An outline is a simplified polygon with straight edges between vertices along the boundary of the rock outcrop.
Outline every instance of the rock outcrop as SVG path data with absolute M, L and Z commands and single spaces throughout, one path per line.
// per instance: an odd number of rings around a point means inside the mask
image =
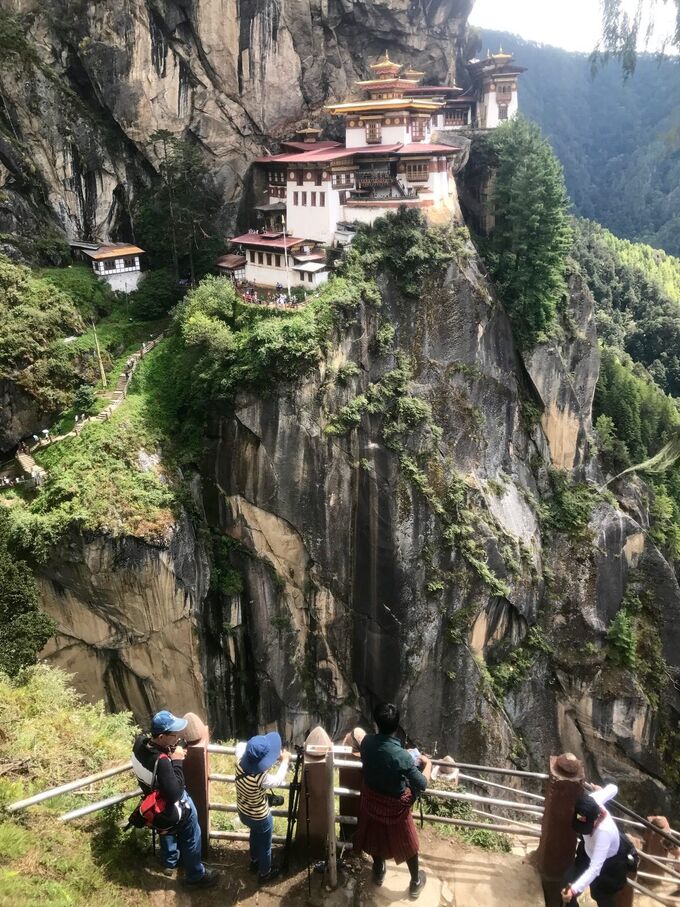
M 198 608 L 205 596 L 208 576 L 208 562 L 189 520 L 185 517 L 171 532 L 165 545 L 153 546 L 138 539 L 97 536 L 87 539 L 77 538 L 59 548 L 59 556 L 39 569 L 38 577 L 42 606 L 57 621 L 57 633 L 43 654 L 47 660 L 73 674 L 73 685 L 88 701 L 103 699 L 112 710 L 130 709 L 141 722 L 159 708 L 170 707 L 179 712 L 205 712 L 204 677 L 198 634 Z

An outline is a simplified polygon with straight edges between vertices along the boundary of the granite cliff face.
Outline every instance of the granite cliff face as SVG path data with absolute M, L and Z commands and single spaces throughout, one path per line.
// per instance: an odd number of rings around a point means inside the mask
M 176 710 L 205 712 L 204 675 L 198 636 L 198 609 L 205 597 L 209 574 L 207 558 L 189 520 L 185 517 L 171 530 L 165 543 L 154 546 L 135 538 L 106 536 L 76 537 L 59 547 L 57 556 L 39 569 L 38 578 L 42 607 L 57 621 L 57 632 L 42 656 L 73 674 L 73 686 L 88 700 L 103 699 L 111 710 L 129 709 L 142 719 L 171 702 Z
M 365 2 L 298 0 L 284 4 L 276 0 L 138 0 L 91 2 L 84 0 L 0 0 L 0 12 L 16 14 L 30 24 L 30 53 L 9 53 L 1 79 L 4 104 L 0 108 L 0 232 L 33 231 L 40 222 L 52 218 L 70 236 L 103 239 L 132 239 L 135 231 L 129 215 L 137 187 L 152 180 L 155 166 L 147 146 L 150 137 L 158 128 L 189 136 L 203 149 L 222 197 L 225 228 L 233 225 L 245 190 L 249 162 L 279 137 L 289 136 L 307 115 L 319 116 L 323 103 L 349 95 L 355 79 L 365 76 L 367 65 L 387 49 L 436 78 L 454 77 L 456 48 L 462 47 L 471 0 L 436 0 L 428 5 L 404 0 L 372 0 Z

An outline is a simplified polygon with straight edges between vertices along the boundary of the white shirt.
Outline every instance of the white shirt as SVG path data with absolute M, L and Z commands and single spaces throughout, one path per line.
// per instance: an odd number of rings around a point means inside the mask
M 605 860 L 617 854 L 620 846 L 620 839 L 618 827 L 609 812 L 605 809 L 605 816 L 590 835 L 583 836 L 585 850 L 590 860 L 590 864 L 588 868 L 576 881 L 572 882 L 570 887 L 575 894 L 581 894 L 599 875 Z M 601 807 L 618 794 L 618 786 L 611 784 L 602 789 L 588 795 Z
M 289 764 L 288 760 L 283 760 L 275 774 L 266 773 L 261 782 L 261 787 L 266 788 L 277 787 L 283 783 L 287 772 Z M 237 744 L 235 751 L 235 759 L 238 764 L 245 753 L 246 746 L 246 742 L 241 742 Z

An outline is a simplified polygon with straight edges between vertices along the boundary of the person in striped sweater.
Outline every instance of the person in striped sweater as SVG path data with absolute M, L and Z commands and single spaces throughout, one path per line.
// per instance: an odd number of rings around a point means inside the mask
M 280 868 L 272 866 L 272 847 L 273 819 L 266 791 L 282 784 L 289 767 L 290 755 L 287 750 L 283 750 L 280 736 L 276 731 L 263 735 L 258 735 L 236 746 L 236 770 L 235 774 L 236 798 L 239 818 L 250 830 L 250 870 L 258 873 L 259 884 L 268 882 L 280 874 Z M 280 766 L 274 774 L 269 771 L 280 758 Z

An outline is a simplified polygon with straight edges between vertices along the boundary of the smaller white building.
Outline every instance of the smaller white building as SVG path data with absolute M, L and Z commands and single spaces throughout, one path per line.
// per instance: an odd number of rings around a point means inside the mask
M 144 250 L 136 246 L 124 243 L 117 243 L 99 246 L 96 250 L 83 249 L 84 254 L 91 259 L 94 272 L 97 276 L 106 280 L 114 291 L 129 293 L 137 289 L 142 277 L 140 262 L 140 256 L 144 254 Z
M 329 272 L 324 251 L 316 247 L 314 242 L 280 232 L 261 232 L 253 231 L 234 237 L 230 241 L 234 247 L 240 248 L 245 259 L 245 281 L 254 285 L 262 287 L 295 287 L 300 286 L 306 289 L 314 289 L 328 280 Z

